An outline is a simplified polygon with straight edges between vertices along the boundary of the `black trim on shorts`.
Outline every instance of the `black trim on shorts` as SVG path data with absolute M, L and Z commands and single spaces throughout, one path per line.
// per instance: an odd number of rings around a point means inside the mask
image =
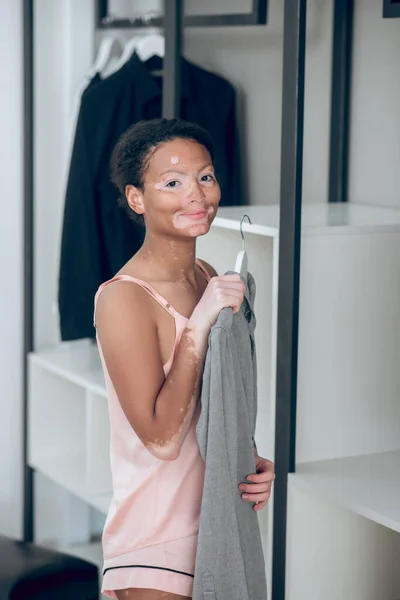
M 145 568 L 163 570 L 173 572 L 175 573 L 185 575 L 194 578 L 194 575 L 184 572 L 168 568 L 161 567 L 157 566 L 141 565 L 122 565 L 120 566 L 110 567 L 106 568 L 103 572 L 103 576 L 104 576 L 106 572 L 113 569 L 128 568 Z

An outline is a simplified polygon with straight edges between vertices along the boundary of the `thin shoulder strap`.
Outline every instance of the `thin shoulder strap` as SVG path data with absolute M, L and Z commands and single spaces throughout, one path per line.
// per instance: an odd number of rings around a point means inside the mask
M 210 281 L 211 277 L 207 270 L 204 266 L 201 260 L 200 259 L 196 259 L 196 263 L 202 271 L 203 272 L 205 276 L 207 281 Z
M 95 296 L 94 305 L 94 312 L 93 323 L 95 327 L 95 317 L 97 302 L 100 295 L 103 290 L 109 285 L 115 282 L 121 281 L 130 282 L 138 285 L 144 289 L 148 293 L 175 318 L 179 315 L 163 296 L 160 295 L 151 285 L 144 281 L 134 277 L 126 275 L 119 275 L 101 284 Z

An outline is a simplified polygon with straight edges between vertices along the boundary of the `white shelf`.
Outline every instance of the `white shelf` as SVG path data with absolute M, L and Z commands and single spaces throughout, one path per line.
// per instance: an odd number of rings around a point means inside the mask
M 305 203 L 302 209 L 302 232 L 308 235 L 347 233 L 356 233 L 360 231 L 364 233 L 371 231 L 400 231 L 400 211 L 395 209 L 367 206 L 351 203 L 338 204 L 334 203 L 309 204 Z M 243 224 L 243 231 L 275 238 L 279 233 L 279 205 L 264 205 L 258 206 L 221 207 L 214 221 L 214 227 L 239 230 L 240 222 L 244 214 L 248 214 L 252 221 L 252 226 L 245 220 Z
M 104 514 L 106 514 L 111 500 L 111 494 L 103 494 L 95 495 L 90 493 L 87 488 L 87 482 L 85 474 L 85 458 L 83 454 L 78 454 L 74 456 L 36 458 L 30 462 L 30 466 L 40 472 L 52 481 L 83 500 Z
M 87 340 L 73 342 L 64 342 L 54 347 L 30 354 L 31 361 L 41 366 L 47 370 L 61 377 L 101 396 L 106 397 L 106 392 L 103 373 L 97 347 L 96 345 Z
M 289 485 L 301 487 L 335 503 L 355 513 L 400 533 L 400 450 L 396 451 L 361 456 L 299 464 L 296 468 L 296 473 L 289 475 Z

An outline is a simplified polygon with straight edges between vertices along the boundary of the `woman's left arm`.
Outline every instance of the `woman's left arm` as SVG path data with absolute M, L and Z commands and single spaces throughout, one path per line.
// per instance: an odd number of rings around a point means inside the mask
M 246 482 L 240 484 L 239 489 L 242 493 L 242 500 L 255 503 L 253 507 L 255 511 L 261 510 L 265 506 L 269 499 L 271 494 L 271 487 L 275 477 L 275 471 L 273 462 L 258 455 L 256 444 L 253 438 L 254 447 L 254 451 L 256 462 L 256 473 L 250 474 L 246 477 Z

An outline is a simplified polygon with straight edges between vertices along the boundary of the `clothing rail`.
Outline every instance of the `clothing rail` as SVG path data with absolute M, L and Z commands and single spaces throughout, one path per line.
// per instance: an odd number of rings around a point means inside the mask
M 252 11 L 248 13 L 207 15 L 183 16 L 183 23 L 185 27 L 242 26 L 265 25 L 267 22 L 267 0 L 253 0 L 252 5 Z M 162 14 L 152 11 L 135 15 L 130 18 L 120 18 L 112 16 L 109 12 L 109 5 L 108 0 L 97 0 L 96 7 L 96 29 L 102 29 L 163 27 L 167 25 L 167 15 L 165 14 L 165 21 Z M 165 13 L 167 12 L 169 2 L 165 2 Z
M 116 18 L 109 14 L 108 0 L 96 0 L 96 29 L 138 28 L 163 28 L 165 36 L 165 59 L 163 83 L 163 99 L 162 116 L 166 118 L 180 117 L 181 63 L 182 27 L 190 27 L 197 26 L 208 27 L 212 26 L 265 25 L 267 21 L 267 0 L 253 0 L 251 13 L 201 16 L 184 16 L 183 0 L 170 0 L 165 3 L 164 16 L 151 11 L 128 18 Z

